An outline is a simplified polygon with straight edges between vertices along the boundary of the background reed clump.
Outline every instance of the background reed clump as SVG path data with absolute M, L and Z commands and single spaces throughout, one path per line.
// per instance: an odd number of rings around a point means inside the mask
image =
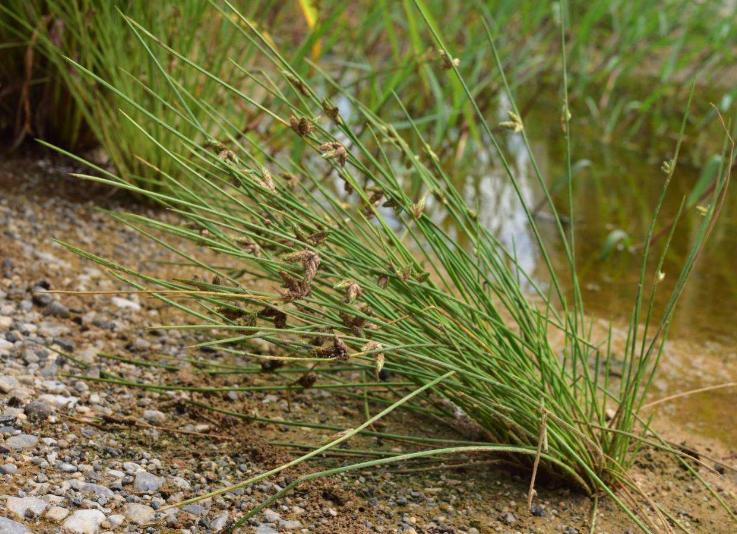
M 101 145 L 110 167 L 126 180 L 155 189 L 159 186 L 156 169 L 170 170 L 167 156 L 122 119 L 118 109 L 135 116 L 135 110 L 64 61 L 64 55 L 134 96 L 189 135 L 197 134 L 180 117 L 183 105 L 165 106 L 177 92 L 155 74 L 161 61 L 187 93 L 221 106 L 229 101 L 207 77 L 167 58 L 158 47 L 142 47 L 121 24 L 118 9 L 151 30 L 165 43 L 220 75 L 228 70 L 230 58 L 254 71 L 262 67 L 252 45 L 237 41 L 237 28 L 207 2 L 188 0 L 158 3 L 155 10 L 145 1 L 53 0 L 8 0 L 0 8 L 0 126 L 11 145 L 34 136 L 75 151 Z M 561 3 L 567 18 L 573 110 L 603 143 L 635 144 L 659 154 L 665 149 L 663 141 L 677 127 L 678 115 L 688 97 L 683 82 L 696 76 L 702 85 L 719 85 L 734 56 L 737 29 L 730 22 L 729 7 L 719 2 L 602 0 L 598 2 Z M 460 82 L 437 76 L 432 52 L 422 38 L 422 22 L 409 1 L 345 2 L 298 0 L 280 2 L 238 1 L 234 4 L 262 30 L 267 39 L 289 53 L 293 68 L 319 88 L 323 82 L 302 58 L 319 59 L 332 78 L 402 132 L 410 128 L 391 93 L 413 91 L 407 106 L 439 156 L 450 154 L 461 172 L 465 155 L 484 148 L 484 140 Z M 519 107 L 522 115 L 555 84 L 560 71 L 559 10 L 556 3 L 543 7 L 535 0 L 479 0 L 465 2 L 438 0 L 426 4 L 427 15 L 457 47 L 459 60 L 474 67 L 464 69 L 468 87 L 485 114 L 502 87 L 486 51 L 482 15 L 494 31 L 511 88 L 527 88 Z M 228 81 L 246 94 L 262 90 L 247 75 Z M 736 89 L 724 87 L 716 101 L 723 112 L 731 106 Z M 697 164 L 711 154 L 698 139 L 689 145 Z M 690 135 L 704 134 L 717 116 L 712 112 Z M 195 104 L 189 106 L 208 130 L 215 126 Z M 243 131 L 258 129 L 257 116 L 244 118 Z M 237 115 L 245 110 L 234 108 L 228 112 Z
M 439 440 L 444 447 L 363 462 L 305 476 L 284 490 L 312 477 L 417 457 L 472 451 L 496 454 L 531 473 L 530 500 L 538 470 L 594 496 L 605 495 L 617 502 L 646 533 L 654 530 L 650 521 L 668 524 L 667 512 L 651 501 L 652 514 L 642 508 L 638 499 L 647 499 L 627 473 L 643 443 L 674 453 L 696 477 L 691 458 L 654 436 L 639 413 L 654 376 L 677 301 L 723 205 L 731 164 L 720 164 L 713 193 L 704 201 L 702 218 L 673 290 L 662 310 L 653 306 L 667 249 L 677 224 L 656 248 L 649 245 L 666 191 L 676 172 L 687 121 L 684 117 L 663 169 L 663 187 L 647 233 L 624 353 L 622 380 L 611 380 L 612 353 L 608 339 L 593 339 L 577 275 L 570 137 L 577 132 L 569 104 L 565 18 L 557 17 L 561 116 L 554 126 L 565 141 L 569 226 L 564 226 L 527 136 L 526 125 L 482 8 L 478 16 L 486 65 L 493 65 L 507 117 L 492 121 L 477 99 L 478 90 L 464 76 L 466 58 L 444 40 L 429 10 L 418 0 L 407 7 L 410 32 L 427 53 L 422 69 L 441 85 L 458 89 L 458 97 L 439 92 L 437 106 L 469 111 L 463 119 L 489 149 L 514 190 L 550 282 L 544 285 L 519 265 L 516 250 L 478 222 L 484 206 L 469 205 L 440 161 L 430 128 L 418 125 L 404 103 L 401 83 L 384 95 L 409 128 L 401 132 L 383 117 L 383 106 L 367 105 L 355 87 L 328 73 L 305 52 L 289 59 L 250 18 L 226 1 L 212 6 L 232 28 L 237 43 L 258 55 L 257 70 L 236 61 L 212 66 L 181 52 L 135 20 L 126 19 L 130 31 L 154 59 L 152 71 L 165 93 L 147 92 L 145 98 L 72 60 L 74 71 L 112 94 L 131 111 L 121 116 L 169 162 L 157 167 L 157 191 L 125 180 L 100 165 L 87 178 L 142 194 L 181 218 L 174 221 L 121 213 L 113 216 L 181 256 L 181 265 L 200 271 L 197 280 L 161 279 L 65 244 L 70 250 L 111 270 L 120 280 L 192 315 L 198 324 L 169 326 L 217 333 L 205 344 L 248 357 L 321 369 L 323 378 L 348 361 L 363 372 L 363 382 L 379 382 L 381 370 L 419 387 L 355 429 L 347 429 L 291 463 L 237 484 L 252 484 L 350 439 L 393 409 L 421 395 L 468 437 L 464 440 Z M 544 238 L 520 186 L 520 180 L 500 143 L 501 137 L 517 138 L 533 163 L 534 178 L 554 219 L 554 236 Z M 213 101 L 177 80 L 187 70 L 212 85 Z M 547 253 L 552 245 L 564 247 L 567 265 L 561 273 Z M 731 137 L 713 127 L 711 134 L 724 138 L 721 162 L 733 162 Z M 97 379 L 136 387 L 178 389 L 176 385 L 135 383 L 119 377 Z M 255 354 L 251 344 L 256 337 L 272 347 L 269 356 Z M 320 378 L 311 371 L 302 377 L 301 387 L 312 387 Z M 182 238 L 195 244 L 203 254 L 193 254 L 177 244 Z M 260 89 L 245 92 L 233 81 L 245 78 Z M 244 132 L 244 117 L 258 117 L 258 127 Z M 448 220 L 456 230 L 452 236 L 446 229 Z
M 147 107 L 191 136 L 198 133 L 178 117 L 179 110 L 168 107 L 166 102 L 176 95 L 178 88 L 209 101 L 219 101 L 219 87 L 201 75 L 187 71 L 164 55 L 159 48 L 141 44 L 122 24 L 122 14 L 132 17 L 156 32 L 163 41 L 205 64 L 214 72 L 223 72 L 229 59 L 246 62 L 253 51 L 251 47 L 236 47 L 237 29 L 202 1 L 163 2 L 154 9 L 149 2 L 83 0 L 57 1 L 35 0 L 12 0 L 0 6 L 0 33 L 3 43 L 0 52 L 0 77 L 4 91 L 2 105 L 13 144 L 18 144 L 26 138 L 40 138 L 72 150 L 79 151 L 99 146 L 104 149 L 104 158 L 125 180 L 153 189 L 159 187 L 156 169 L 170 170 L 169 161 L 155 145 L 142 138 L 124 117 L 123 112 L 135 116 L 137 111 L 83 75 L 64 59 L 68 56 L 146 103 Z M 241 2 L 244 12 L 270 23 L 277 22 L 285 11 L 277 7 L 266 15 L 267 2 Z M 169 85 L 156 74 L 161 61 L 176 78 L 175 84 Z M 155 134 L 167 143 L 167 131 L 161 130 Z M 203 113 L 197 119 L 214 128 Z

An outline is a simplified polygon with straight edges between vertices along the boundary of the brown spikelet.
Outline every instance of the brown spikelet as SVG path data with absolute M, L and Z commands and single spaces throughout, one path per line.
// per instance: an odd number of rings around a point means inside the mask
M 316 273 L 321 261 L 320 256 L 315 252 L 307 250 L 300 251 L 288 254 L 283 257 L 284 261 L 301 263 L 305 269 L 304 281 L 311 282 Z
M 268 359 L 261 362 L 261 367 L 262 371 L 268 373 L 272 373 L 276 370 L 284 366 L 285 364 L 283 360 L 275 359 Z
M 222 315 L 232 321 L 236 321 L 243 326 L 255 326 L 255 317 L 254 313 L 236 306 L 217 306 L 213 307 L 213 311 Z
M 335 123 L 339 125 L 343 124 L 342 118 L 340 116 L 338 108 L 333 106 L 331 102 L 326 98 L 322 102 L 322 107 L 325 114 Z
M 283 257 L 283 261 L 301 263 L 304 268 L 304 274 L 302 279 L 298 280 L 289 274 L 283 271 L 278 271 L 284 284 L 285 291 L 281 292 L 284 302 L 292 302 L 309 296 L 311 292 L 311 284 L 316 274 L 320 264 L 320 258 L 318 254 L 309 250 L 303 250 L 297 252 L 291 253 Z
M 366 303 L 361 303 L 356 306 L 356 310 L 363 315 L 352 314 L 346 311 L 340 311 L 339 314 L 343 325 L 348 329 L 356 336 L 363 336 L 363 329 L 372 330 L 377 329 L 377 326 L 369 320 L 366 316 L 372 316 L 373 314 Z
M 369 188 L 368 206 L 364 210 L 364 215 L 370 219 L 374 217 L 374 208 L 378 206 L 383 198 L 384 191 L 379 188 Z
M 262 185 L 268 189 L 273 193 L 277 192 L 276 191 L 275 185 L 272 177 L 269 171 L 264 166 L 261 171 L 262 175 Z
M 299 385 L 306 389 L 311 388 L 315 384 L 317 380 L 317 376 L 313 373 L 309 373 L 301 376 L 296 382 Z
M 299 180 L 297 176 L 291 173 L 285 173 L 280 173 L 280 177 L 285 180 L 287 189 L 293 192 L 299 184 Z
M 385 361 L 385 354 L 381 351 L 383 347 L 380 343 L 373 341 L 368 341 L 362 348 L 362 352 L 374 352 L 373 356 L 375 361 L 375 372 L 376 380 L 379 381 L 379 374 L 383 368 Z
M 310 93 L 306 85 L 293 75 L 290 73 L 285 73 L 285 76 L 290 83 L 304 96 L 310 96 Z
M 380 275 L 377 281 L 377 285 L 381 288 L 383 289 L 387 287 L 389 279 L 389 275 Z
M 314 128 L 313 124 L 306 118 L 303 117 L 298 119 L 298 118 L 294 116 L 290 116 L 290 127 L 301 137 L 310 134 Z
M 348 355 L 349 349 L 347 346 L 338 335 L 334 336 L 332 344 L 326 347 L 319 348 L 314 351 L 314 355 L 319 358 L 334 359 L 340 361 L 344 361 L 348 359 Z
M 236 243 L 240 245 L 244 252 L 257 256 L 260 254 L 260 249 L 259 245 L 252 240 L 244 237 L 235 239 Z
M 287 315 L 282 311 L 276 308 L 272 307 L 266 307 L 257 313 L 259 318 L 268 319 L 272 319 L 276 328 L 281 329 L 286 327 L 287 321 Z
M 324 159 L 334 159 L 342 167 L 344 167 L 347 161 L 347 151 L 341 143 L 335 142 L 327 142 L 318 147 Z
M 441 66 L 442 70 L 452 70 L 453 66 L 458 67 L 460 64 L 460 60 L 457 58 L 452 58 L 442 50 L 439 51 Z
M 237 162 L 237 158 L 236 154 L 232 151 L 228 149 L 223 149 L 218 153 L 218 157 L 221 161 L 234 163 Z
M 344 280 L 334 285 L 334 289 L 339 290 L 343 290 L 345 291 L 343 299 L 343 302 L 348 303 L 352 302 L 362 294 L 363 290 L 355 281 L 351 280 Z
M 327 238 L 327 230 L 321 230 L 307 236 L 306 241 L 313 246 L 317 247 L 325 242 Z

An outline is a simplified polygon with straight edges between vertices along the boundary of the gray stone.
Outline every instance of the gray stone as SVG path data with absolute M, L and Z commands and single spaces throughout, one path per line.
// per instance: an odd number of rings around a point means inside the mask
M 39 326 L 39 333 L 45 337 L 54 338 L 60 337 L 68 334 L 72 331 L 68 326 L 60 324 L 55 323 L 50 321 L 42 321 Z
M 255 533 L 256 534 L 279 534 L 277 530 L 274 529 L 271 525 L 265 524 L 261 524 L 256 528 Z
M 163 424 L 166 420 L 166 415 L 160 411 L 156 410 L 145 410 L 143 414 L 143 419 L 150 424 L 155 425 L 159 425 Z
M 26 497 L 20 498 L 9 496 L 7 499 L 6 504 L 7 510 L 19 518 L 24 519 L 29 512 L 33 517 L 41 515 L 46 509 L 48 505 L 45 501 L 37 497 Z
M 133 462 L 124 462 L 123 464 L 123 468 L 126 472 L 130 473 L 134 473 L 140 469 L 142 467 L 138 464 Z
M 50 520 L 58 523 L 65 519 L 69 514 L 69 509 L 57 506 L 52 506 L 46 513 L 46 518 Z
M 220 530 L 224 529 L 229 522 L 229 513 L 221 513 L 212 519 L 209 524 L 209 528 L 215 532 L 219 532 Z
M 120 526 L 125 520 L 125 516 L 119 514 L 115 514 L 108 517 L 108 522 L 114 527 Z
M 81 486 L 80 490 L 84 493 L 92 493 L 98 496 L 111 497 L 114 495 L 113 491 L 106 487 L 99 484 L 90 483 L 86 483 Z
M 32 534 L 30 529 L 21 523 L 2 517 L 0 517 L 0 534 Z
M 27 404 L 24 408 L 24 412 L 30 420 L 36 420 L 41 421 L 47 419 L 51 415 L 53 411 L 52 407 L 48 404 L 44 402 L 40 401 L 34 401 Z
M 137 473 L 134 481 L 134 490 L 140 492 L 155 492 L 165 481 L 164 479 L 144 471 L 142 471 Z
M 8 393 L 12 390 L 20 387 L 20 384 L 16 378 L 12 376 L 0 376 L 0 390 L 4 393 Z
M 65 462 L 59 462 L 56 466 L 57 469 L 62 472 L 67 473 L 73 473 L 77 471 L 77 467 L 72 464 Z
M 178 487 L 183 490 L 189 490 L 191 487 L 190 483 L 185 479 L 181 477 L 177 476 L 171 477 L 171 481 Z
M 17 450 L 21 450 L 35 447 L 38 442 L 38 438 L 35 436 L 27 434 L 22 434 L 10 437 L 6 440 L 5 444 L 12 449 Z
M 134 503 L 127 503 L 123 511 L 123 515 L 130 521 L 140 525 L 148 523 L 154 519 L 155 513 L 154 509 L 146 505 Z
M 136 312 L 141 310 L 141 306 L 137 303 L 127 299 L 119 297 L 113 297 L 112 302 L 115 306 L 121 309 L 127 310 L 131 310 Z
M 69 396 L 48 394 L 44 394 L 39 397 L 39 401 L 43 402 L 58 409 L 64 409 L 73 408 L 79 401 L 79 397 Z
M 184 511 L 197 516 L 202 515 L 205 511 L 204 507 L 202 505 L 196 504 L 189 504 L 183 506 L 182 509 Z
M 64 318 L 68 318 L 70 315 L 69 311 L 64 305 L 57 301 L 51 301 L 44 309 L 44 315 L 50 315 Z
M 266 509 L 263 513 L 266 522 L 271 523 L 276 523 L 281 520 L 281 518 L 280 514 L 270 509 Z
M 6 464 L 1 466 L 0 467 L 0 474 L 14 474 L 18 471 L 17 467 L 13 464 Z
M 74 534 L 95 534 L 97 533 L 101 523 L 105 520 L 105 515 L 98 510 L 77 510 L 69 517 L 64 521 L 63 526 L 66 530 Z
M 301 522 L 297 520 L 283 520 L 283 519 L 279 522 L 279 526 L 284 530 L 297 530 L 302 527 Z M 470 532 L 469 530 L 469 534 L 471 534 Z

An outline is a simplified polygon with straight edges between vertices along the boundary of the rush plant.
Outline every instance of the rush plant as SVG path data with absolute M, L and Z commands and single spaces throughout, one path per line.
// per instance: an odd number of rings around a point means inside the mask
M 622 380 L 610 379 L 611 349 L 607 339 L 593 340 L 577 277 L 574 224 L 564 227 L 529 142 L 525 126 L 503 72 L 491 31 L 486 27 L 488 51 L 508 100 L 508 120 L 492 125 L 482 112 L 460 71 L 456 52 L 445 43 L 420 0 L 413 7 L 425 23 L 434 51 L 436 74 L 458 82 L 473 112 L 475 124 L 516 193 L 550 281 L 545 287 L 519 265 L 516 252 L 479 223 L 481 206 L 468 205 L 409 113 L 413 151 L 407 138 L 336 83 L 332 100 L 317 90 L 246 17 L 228 3 L 214 4 L 243 40 L 273 66 L 279 78 L 251 71 L 235 62 L 233 68 L 259 83 L 264 98 L 244 93 L 204 65 L 171 47 L 137 22 L 128 19 L 135 37 L 164 52 L 172 59 L 155 65 L 170 92 L 153 96 L 153 108 L 71 59 L 74 68 L 110 91 L 135 114 L 130 123 L 169 159 L 157 178 L 166 187 L 157 192 L 126 182 L 103 168 L 82 177 L 146 195 L 180 217 L 176 222 L 122 213 L 112 216 L 180 255 L 183 264 L 201 271 L 198 281 L 157 278 L 65 243 L 68 249 L 111 270 L 122 281 L 194 316 L 199 323 L 169 327 L 220 333 L 206 344 L 254 359 L 274 359 L 322 371 L 297 387 L 309 387 L 350 363 L 378 380 L 383 369 L 418 388 L 356 428 L 347 429 L 290 463 L 236 484 L 242 487 L 279 473 L 368 430 L 372 423 L 419 395 L 431 400 L 443 399 L 439 410 L 451 423 L 464 428 L 472 440 L 442 441 L 442 448 L 396 455 L 307 475 L 284 490 L 311 478 L 414 458 L 468 452 L 491 453 L 529 470 L 531 500 L 538 470 L 596 497 L 603 495 L 615 501 L 643 531 L 670 530 L 670 521 L 655 502 L 649 515 L 632 495 L 648 500 L 627 473 L 642 444 L 673 452 L 694 472 L 692 459 L 654 436 L 639 414 L 656 371 L 675 306 L 721 208 L 729 180 L 729 163 L 724 165 L 666 308 L 657 311 L 653 303 L 669 241 L 656 253 L 646 245 L 627 337 Z M 518 136 L 532 159 L 535 177 L 556 223 L 555 244 L 565 248 L 568 266 L 564 273 L 555 270 L 547 250 L 554 243 L 544 241 L 498 136 Z M 565 136 L 569 219 L 574 222 L 570 138 L 574 130 L 567 98 L 566 57 L 563 52 L 561 135 Z M 232 101 L 223 107 L 196 94 L 174 77 L 185 67 L 218 86 Z M 668 185 L 674 177 L 687 120 L 684 116 L 679 139 L 664 168 L 662 192 L 645 243 L 652 235 Z M 259 132 L 244 133 L 238 117 L 227 112 L 238 107 L 260 116 Z M 249 346 L 256 337 L 271 345 L 277 356 L 257 356 Z M 140 384 L 112 376 L 98 380 L 156 389 L 183 389 L 165 384 Z M 722 161 L 733 162 L 732 141 L 726 137 Z M 201 256 L 175 244 L 185 238 L 202 250 Z M 271 147 L 287 138 L 291 156 Z M 214 253 L 229 260 L 216 265 L 206 259 Z M 451 236 L 444 228 L 450 219 L 460 235 Z M 176 73 L 168 72 L 166 64 L 177 64 Z M 232 490 L 232 486 L 193 500 Z M 558 28 L 564 45 L 565 23 Z M 391 96 L 403 108 L 399 95 Z

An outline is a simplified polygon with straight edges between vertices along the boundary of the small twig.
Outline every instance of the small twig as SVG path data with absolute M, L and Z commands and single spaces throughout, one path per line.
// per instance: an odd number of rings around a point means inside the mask
M 642 409 L 646 409 L 669 401 L 699 393 L 728 388 L 737 386 L 737 381 L 728 383 L 700 388 L 668 396 L 646 404 L 642 406 Z
M 160 426 L 156 426 L 133 420 L 124 420 L 115 418 L 111 416 L 106 416 L 106 422 L 119 426 L 130 427 L 134 426 L 139 428 L 154 429 L 170 433 L 218 439 L 231 441 L 236 438 L 215 434 L 203 433 L 183 430 Z M 64 414 L 60 415 L 74 421 L 94 426 L 103 429 L 107 427 L 91 419 L 86 419 Z
M 535 458 L 533 468 L 528 495 L 528 509 L 532 509 L 532 502 L 536 493 L 534 489 L 534 486 L 540 461 L 543 451 L 546 440 L 547 424 L 547 412 L 543 405 L 543 408 L 540 435 L 537 448 L 537 452 Z
M 406 474 L 439 470 L 472 467 L 483 465 L 490 465 L 502 463 L 504 462 L 504 460 L 496 459 L 494 460 L 464 462 L 456 464 L 447 464 L 443 463 L 439 465 L 424 467 L 410 468 L 394 470 L 390 470 L 387 472 L 394 474 Z

